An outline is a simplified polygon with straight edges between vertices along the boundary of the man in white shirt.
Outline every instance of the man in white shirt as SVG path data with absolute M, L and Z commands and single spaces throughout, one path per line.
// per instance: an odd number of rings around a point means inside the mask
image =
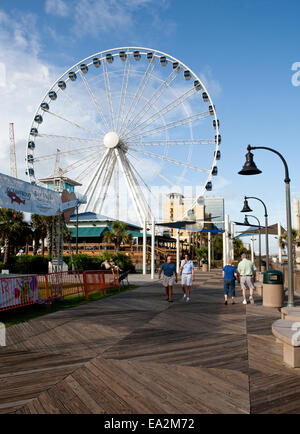
M 181 261 L 180 271 L 182 276 L 181 280 L 181 284 L 183 292 L 183 301 L 190 302 L 190 292 L 192 284 L 194 280 L 194 266 L 193 262 L 189 259 L 189 255 L 187 254 L 186 253 L 185 257 L 186 258 Z

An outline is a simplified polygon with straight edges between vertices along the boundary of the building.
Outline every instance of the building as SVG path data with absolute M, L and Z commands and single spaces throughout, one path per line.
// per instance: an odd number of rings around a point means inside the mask
M 115 219 L 102 215 L 91 212 L 78 213 L 78 237 L 79 243 L 102 243 L 105 231 L 110 230 L 111 227 Z M 130 223 L 124 222 L 128 228 L 126 230 L 132 235 L 134 243 L 138 244 L 138 239 L 142 237 L 141 228 L 137 226 Z M 67 226 L 72 231 L 72 235 L 73 241 L 76 237 L 76 228 L 77 218 L 76 214 L 73 214 L 70 219 L 70 221 Z
M 199 200 L 195 208 L 190 210 L 187 217 L 188 220 L 193 220 L 197 222 L 194 227 L 201 229 L 204 227 L 204 221 L 211 221 L 216 229 L 224 230 L 225 211 L 224 210 L 224 198 L 211 196 L 212 197 L 206 197 L 201 200 Z M 184 213 L 191 208 L 195 198 L 189 197 L 185 197 L 179 193 L 169 193 L 163 205 L 163 218 L 164 222 L 175 221 L 181 220 Z M 180 239 L 186 239 L 189 235 L 188 231 L 184 230 L 180 232 Z M 176 229 L 170 229 L 172 236 L 176 236 Z
M 39 179 L 41 183 L 45 184 L 45 187 L 51 190 L 57 191 L 61 193 L 64 191 L 62 190 L 66 190 L 70 193 L 74 193 L 75 187 L 83 185 L 67 177 L 61 176 L 54 176 L 49 178 Z

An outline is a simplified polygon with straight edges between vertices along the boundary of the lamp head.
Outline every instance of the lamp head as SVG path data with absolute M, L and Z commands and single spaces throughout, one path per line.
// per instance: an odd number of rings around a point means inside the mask
M 238 172 L 238 174 L 243 175 L 254 175 L 262 173 L 263 172 L 259 170 L 253 160 L 254 154 L 250 152 L 251 147 L 249 144 L 248 148 L 248 152 L 246 155 L 246 161 L 241 171 Z
M 247 199 L 245 197 L 243 209 L 240 211 L 243 213 L 247 213 L 252 212 L 252 209 L 249 207 Z
M 244 224 L 250 226 L 250 224 L 246 215 L 244 219 Z

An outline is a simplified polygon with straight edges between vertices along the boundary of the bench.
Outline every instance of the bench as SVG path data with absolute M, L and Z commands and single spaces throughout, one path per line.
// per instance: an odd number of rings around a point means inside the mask
M 276 337 L 277 341 L 283 344 L 283 359 L 284 363 L 291 367 L 296 368 L 300 368 L 300 320 L 297 322 L 289 320 L 285 320 L 279 319 L 273 323 L 272 328 L 273 335 Z
M 281 319 L 286 320 L 296 321 L 300 321 L 300 307 L 283 307 L 281 310 Z
M 128 286 L 129 284 L 128 278 L 129 272 L 130 271 L 124 271 L 126 272 L 121 272 L 119 275 L 119 283 L 123 285 L 123 287 L 126 280 L 127 284 Z

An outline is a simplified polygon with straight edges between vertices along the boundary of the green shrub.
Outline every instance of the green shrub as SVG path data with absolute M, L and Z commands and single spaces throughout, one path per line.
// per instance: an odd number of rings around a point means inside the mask
M 92 257 L 88 255 L 83 254 L 79 254 L 77 255 L 73 255 L 73 258 L 75 269 L 80 270 L 96 270 L 100 269 L 100 265 L 99 258 Z M 71 257 L 69 257 L 67 262 L 69 270 L 70 269 L 72 269 Z
M 135 272 L 135 268 L 132 262 L 130 257 L 124 254 L 120 253 L 117 253 L 119 254 L 113 256 L 113 262 L 117 265 L 123 270 L 126 271 Z
M 42 256 L 37 256 L 24 255 L 20 256 L 13 256 L 9 257 L 8 262 L 5 266 L 4 263 L 2 269 L 9 269 L 10 273 L 23 274 L 44 274 L 48 272 L 48 259 Z

